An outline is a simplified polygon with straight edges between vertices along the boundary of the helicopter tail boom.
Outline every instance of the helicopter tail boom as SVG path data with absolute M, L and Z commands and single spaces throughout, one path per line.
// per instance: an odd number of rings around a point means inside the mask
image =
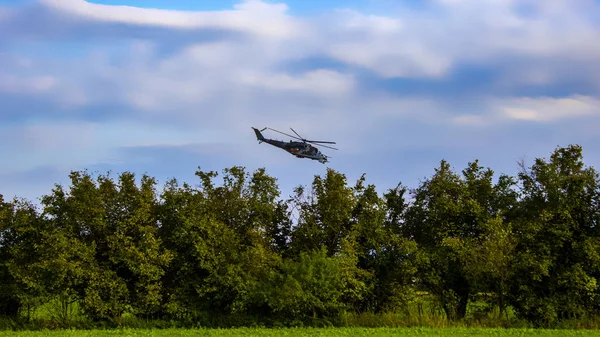
M 252 127 L 256 135 L 257 139 L 257 140 L 261 142 L 265 140 L 264 136 L 262 135 L 261 131 L 263 131 L 267 128 L 261 129 L 263 130 L 259 130 L 256 128 Z

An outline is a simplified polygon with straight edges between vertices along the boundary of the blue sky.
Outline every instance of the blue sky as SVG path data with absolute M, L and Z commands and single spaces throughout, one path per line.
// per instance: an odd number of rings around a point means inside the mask
M 346 174 L 352 185 L 362 173 L 382 191 L 401 182 L 412 187 L 431 174 L 442 158 L 448 160 L 458 172 L 475 159 L 499 173 L 517 174 L 517 161 L 549 156 L 558 145 L 582 144 L 587 164 L 597 167 L 600 161 L 600 33 L 600 2 L 593 0 L 425 0 L 279 1 L 55 0 L 23 1 L 0 0 L 0 155 L 5 159 L 0 167 L 0 193 L 7 198 L 18 196 L 33 200 L 50 191 L 54 183 L 68 184 L 69 170 L 81 170 L 147 173 L 158 178 L 160 185 L 172 176 L 195 184 L 195 168 L 220 171 L 235 164 L 251 170 L 262 167 L 277 178 L 285 197 L 294 186 L 310 184 L 314 175 L 323 175 L 328 166 Z M 276 148 L 257 143 L 250 126 L 275 128 L 285 132 L 291 127 L 307 138 L 337 141 L 338 151 L 322 149 L 333 158 L 326 165 L 296 158 Z M 285 140 L 280 134 L 264 132 L 266 136 Z

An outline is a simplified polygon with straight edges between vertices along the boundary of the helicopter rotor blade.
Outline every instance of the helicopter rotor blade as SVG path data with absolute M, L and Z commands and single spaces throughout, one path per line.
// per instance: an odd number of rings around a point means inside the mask
M 298 137 L 302 138 L 303 141 L 313 143 L 323 143 L 332 144 L 336 144 L 336 142 L 326 141 L 306 140 L 308 139 L 306 139 L 301 137 L 294 129 L 290 127 L 290 128 Z
M 315 144 L 313 145 L 320 146 L 336 150 L 340 150 L 338 149 L 330 146 L 319 144 Z
M 318 143 L 336 144 L 336 142 L 326 141 L 314 141 L 305 139 L 299 136 L 299 134 L 294 130 L 290 126 L 290 128 L 298 137 L 282 132 L 281 131 L 270 128 L 267 129 L 280 133 L 289 137 L 303 141 L 303 142 L 312 143 L 315 145 L 333 149 L 338 150 L 337 148 L 332 147 L 320 144 Z
M 290 128 L 298 137 L 304 141 L 306 141 L 306 139 L 305 139 L 298 134 L 294 129 L 290 127 Z
M 305 140 L 306 142 L 315 143 L 321 143 L 332 144 L 336 144 L 336 142 L 326 141 L 317 141 L 309 140 Z
M 276 132 L 280 133 L 289 137 L 290 137 L 304 141 L 304 139 L 296 137 L 280 131 L 270 128 L 267 129 L 269 129 Z
M 304 141 L 306 142 L 315 143 L 322 143 L 333 144 L 337 144 L 334 142 L 328 141 L 324 141 L 308 140 L 300 136 L 294 129 L 290 127 L 291 130 L 299 137 Z

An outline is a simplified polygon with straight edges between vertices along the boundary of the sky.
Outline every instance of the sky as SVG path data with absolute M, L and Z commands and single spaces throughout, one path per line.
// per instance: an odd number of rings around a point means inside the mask
M 68 187 L 70 170 L 117 174 L 126 171 L 154 176 L 161 187 L 170 177 L 196 185 L 196 169 L 219 171 L 238 164 L 251 172 L 262 167 L 277 179 L 284 198 L 298 185 L 310 185 L 315 175 L 324 175 L 329 167 L 346 175 L 351 186 L 362 174 L 382 192 L 400 183 L 412 187 L 433 174 L 442 159 L 447 160 L 458 173 L 474 160 L 500 174 L 516 175 L 521 158 L 529 165 L 537 158 L 547 158 L 557 146 L 582 145 L 586 165 L 600 167 L 600 0 L 291 0 L 287 1 L 173 0 L 44 0 L 32 1 L 0 0 L 0 193 L 7 199 L 17 196 L 34 201 L 51 191 L 55 183 Z M 336 141 L 338 150 L 320 149 L 331 157 L 328 163 L 296 158 L 277 148 L 257 142 L 251 127 L 268 127 L 290 133 L 290 126 L 306 139 Z M 289 141 L 278 133 L 264 131 L 266 137 Z

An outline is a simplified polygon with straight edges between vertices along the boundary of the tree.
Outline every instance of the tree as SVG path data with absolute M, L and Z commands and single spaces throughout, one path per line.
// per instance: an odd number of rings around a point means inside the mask
M 155 179 L 145 175 L 141 176 L 140 187 L 136 186 L 134 173 L 125 172 L 120 175 L 118 186 L 112 185 L 113 190 L 105 195 L 114 197 L 105 199 L 105 204 L 110 206 L 111 210 L 116 213 L 111 216 L 112 220 L 109 226 L 113 229 L 109 234 L 108 246 L 110 257 L 111 269 L 116 272 L 118 276 L 126 281 L 129 297 L 128 302 L 136 315 L 147 317 L 159 313 L 161 302 L 161 280 L 165 270 L 172 258 L 172 253 L 164 249 L 161 239 L 158 234 L 158 225 L 156 202 Z M 111 184 L 105 181 L 106 186 Z M 105 192 L 111 187 L 107 186 Z M 113 189 L 117 187 L 117 192 Z
M 143 317 L 153 315 L 160 310 L 161 277 L 170 258 L 169 252 L 163 250 L 157 233 L 158 225 L 155 214 L 155 202 L 154 179 L 147 176 L 142 176 L 140 189 L 136 186 L 134 174 L 127 172 L 122 173 L 117 184 L 108 176 L 99 175 L 96 181 L 88 172 L 70 172 L 71 184 L 68 193 L 60 186 L 56 186 L 52 194 L 43 197 L 44 217 L 53 235 L 51 242 L 60 243 L 63 247 L 57 256 L 55 252 L 60 247 L 49 247 L 48 254 L 53 254 L 64 264 L 60 267 L 55 263 L 55 277 L 67 272 L 54 282 L 69 287 L 61 290 L 61 294 L 68 292 L 72 298 L 81 299 L 82 308 L 92 319 L 118 319 L 126 310 Z M 43 257 L 47 264 L 53 260 L 53 256 Z M 68 275 L 71 281 L 65 281 Z
M 302 251 L 297 259 L 288 259 L 284 262 L 281 272 L 274 275 L 266 292 L 267 302 L 274 314 L 287 321 L 299 320 L 304 321 L 321 318 L 333 318 L 338 316 L 348 308 L 348 304 L 342 300 L 344 285 L 342 266 L 339 259 L 329 256 L 324 245 L 320 250 L 308 251 Z
M 522 198 L 516 225 L 518 228 L 517 263 L 515 267 L 515 282 L 511 290 L 510 302 L 516 309 L 519 316 L 541 325 L 554 323 L 561 319 L 586 317 L 598 313 L 599 303 L 597 279 L 600 275 L 600 261 L 598 253 L 600 249 L 600 233 L 598 228 L 600 197 L 598 174 L 593 168 L 584 166 L 582 147 L 571 145 L 564 148 L 557 148 L 548 160 L 537 158 L 529 170 L 524 169 L 519 175 Z
M 21 199 L 16 199 L 11 202 L 5 202 L 3 197 L 0 193 L 0 281 L 2 285 L 0 289 L 0 315 L 16 318 L 22 309 L 29 310 L 36 302 L 36 298 L 41 292 L 36 279 L 28 278 L 18 274 L 15 270 L 28 262 L 29 256 L 33 254 L 36 234 L 35 222 L 37 218 L 34 206 Z M 30 288 L 29 292 L 26 285 L 29 280 Z
M 250 233 L 254 233 L 263 242 L 260 244 L 270 248 L 274 253 L 285 254 L 289 248 L 289 242 L 292 229 L 291 228 L 290 214 L 288 210 L 288 204 L 282 200 L 277 200 L 281 194 L 275 178 L 268 175 L 263 167 L 253 172 L 244 197 L 248 200 L 249 220 L 249 225 Z
M 339 252 L 341 248 L 342 239 L 350 233 L 352 226 L 351 222 L 352 212 L 356 202 L 351 188 L 347 186 L 347 181 L 345 175 L 328 168 L 325 178 L 315 176 L 312 185 L 312 194 L 305 197 L 303 187 L 296 188 L 296 200 L 298 200 L 299 218 L 297 226 L 293 232 L 291 245 L 297 257 L 301 251 L 321 250 L 321 246 L 325 246 L 329 255 L 332 256 Z
M 507 270 L 504 259 L 493 267 L 489 266 L 487 271 L 476 269 L 485 265 L 472 265 L 473 261 L 486 258 L 475 253 L 495 254 L 493 246 L 487 246 L 486 236 L 502 235 L 504 222 L 495 222 L 503 216 L 504 208 L 511 205 L 510 181 L 503 175 L 495 187 L 492 181 L 493 170 L 481 167 L 477 161 L 470 163 L 462 173 L 462 177 L 452 171 L 447 161 L 442 161 L 432 177 L 421 184 L 414 192 L 415 199 L 406 212 L 406 222 L 402 228 L 408 238 L 413 238 L 425 255 L 425 260 L 420 269 L 421 281 L 436 296 L 449 319 L 460 319 L 464 317 L 470 296 L 477 290 L 488 290 L 483 287 L 483 276 L 496 272 L 493 277 L 501 277 L 500 283 L 507 281 L 496 273 Z M 507 240 L 504 247 L 497 249 L 511 251 L 511 241 Z M 502 311 L 505 304 L 500 304 Z M 504 292 L 496 287 L 494 290 Z M 502 294 L 500 302 L 504 302 Z
M 418 254 L 415 242 L 405 238 L 401 235 L 400 226 L 406 204 L 403 196 L 404 190 L 400 184 L 394 189 L 388 191 L 383 198 L 379 196 L 373 183 L 365 186 L 365 174 L 358 180 L 354 190 L 356 203 L 352 212 L 353 234 L 349 237 L 354 238 L 357 264 L 361 271 L 361 280 L 366 283 L 363 287 L 365 294 L 361 296 L 362 302 L 355 304 L 362 311 L 379 313 L 385 311 L 401 311 L 408 313 L 408 306 L 415 296 L 413 282 L 416 272 L 416 261 Z
M 242 167 L 224 169 L 223 186 L 215 186 L 213 180 L 217 175 L 215 171 L 206 172 L 199 170 L 195 173 L 201 180 L 200 189 L 195 189 L 186 184 L 181 189 L 175 180 L 168 183 L 161 198 L 161 234 L 168 249 L 174 253 L 173 263 L 164 280 L 169 286 L 167 307 L 169 314 L 192 317 L 208 312 L 223 315 L 245 312 L 251 307 L 255 314 L 264 309 L 265 301 L 257 296 L 257 287 L 270 276 L 270 271 L 280 264 L 278 252 L 286 248 L 285 225 L 279 206 L 275 201 L 279 192 L 274 179 L 266 174 L 262 169 L 255 171 L 250 179 Z
M 463 172 L 464 182 L 464 198 L 461 203 L 466 222 L 470 225 L 467 235 L 447 237 L 443 241 L 443 245 L 452 249 L 458 257 L 462 269 L 474 292 L 491 293 L 495 294 L 495 303 L 499 310 L 499 316 L 505 315 L 506 303 L 506 294 L 512 274 L 516 239 L 513 233 L 511 220 L 514 216 L 514 210 L 518 202 L 518 195 L 514 189 L 515 183 L 514 179 L 506 175 L 501 175 L 494 186 L 492 180 L 494 171 L 480 167 L 477 161 L 471 163 Z

